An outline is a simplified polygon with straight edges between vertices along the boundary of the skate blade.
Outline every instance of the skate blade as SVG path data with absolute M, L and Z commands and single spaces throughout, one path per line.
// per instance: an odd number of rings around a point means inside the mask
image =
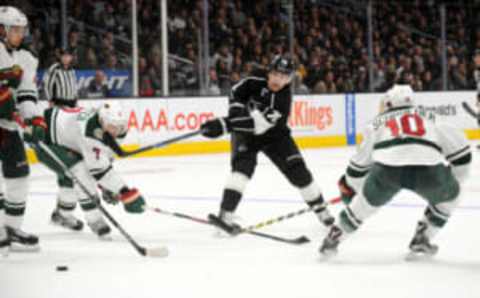
M 436 254 L 437 253 L 432 253 L 418 252 L 410 251 L 405 257 L 405 261 L 409 262 L 422 261 L 427 261 L 432 259 Z
M 111 234 L 107 234 L 105 235 L 101 235 L 103 236 L 97 235 L 98 239 L 102 241 L 109 242 L 113 241 L 113 238 Z
M 83 229 L 83 227 L 79 229 L 75 229 L 68 226 L 63 225 L 55 222 L 54 221 L 50 221 L 50 224 L 53 226 L 62 228 L 62 229 L 74 232 L 81 232 Z
M 228 239 L 233 237 L 234 236 L 225 231 L 219 228 L 215 228 L 214 232 L 213 233 L 213 237 L 215 238 L 224 239 Z
M 9 247 L 4 248 L 0 249 L 0 257 L 6 258 L 7 256 L 8 258 L 9 252 Z
M 11 252 L 24 253 L 31 253 L 38 252 L 40 251 L 40 247 L 38 244 L 34 245 L 25 245 L 17 243 L 11 243 L 10 246 L 10 250 Z
M 321 252 L 323 251 L 319 251 L 320 255 L 320 261 L 327 261 L 332 259 L 336 257 L 338 253 L 338 250 L 336 249 L 334 250 L 328 250 Z

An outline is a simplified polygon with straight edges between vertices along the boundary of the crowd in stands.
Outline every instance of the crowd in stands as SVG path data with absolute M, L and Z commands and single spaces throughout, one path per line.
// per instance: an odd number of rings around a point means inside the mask
M 353 92 L 383 91 L 400 78 L 407 80 L 417 91 L 442 90 L 441 18 L 438 1 L 374 1 L 372 13 L 373 35 L 371 53 L 368 48 L 368 26 L 366 8 L 367 1 L 341 0 L 294 0 L 294 28 L 293 57 L 298 69 L 294 84 L 296 93 L 308 94 Z M 236 0 L 209 0 L 208 16 L 210 53 L 207 66 L 203 58 L 202 38 L 204 7 L 204 0 L 177 0 L 168 2 L 169 79 L 171 93 L 181 95 L 207 94 L 211 95 L 228 94 L 230 87 L 242 78 L 264 70 L 274 55 L 289 52 L 289 15 L 281 0 L 250 1 Z M 131 39 L 131 0 L 84 0 L 68 2 L 68 47 L 74 51 L 77 69 L 130 69 L 132 64 Z M 480 48 L 480 0 L 448 2 L 446 12 L 448 90 L 473 89 L 473 53 Z M 139 70 L 140 96 L 160 96 L 162 85 L 162 63 L 160 19 L 160 0 L 137 0 L 138 12 Z M 29 46 L 40 57 L 40 67 L 45 68 L 53 63 L 61 45 L 61 12 L 58 0 L 14 0 L 12 4 L 26 11 L 31 21 L 31 40 Z M 201 73 L 208 73 L 208 85 L 201 91 Z M 369 76 L 369 66 L 373 69 L 372 82 Z M 369 65 L 369 53 L 373 58 L 373 63 Z

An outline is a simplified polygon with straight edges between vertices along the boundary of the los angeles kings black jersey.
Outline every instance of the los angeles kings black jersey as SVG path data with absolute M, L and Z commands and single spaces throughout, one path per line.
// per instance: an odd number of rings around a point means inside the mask
M 273 127 L 263 134 L 256 137 L 275 137 L 291 133 L 287 123 L 291 108 L 292 96 L 290 85 L 286 86 L 278 92 L 272 92 L 268 87 L 266 77 L 247 77 L 238 83 L 232 88 L 229 100 L 229 118 L 249 117 L 251 111 L 257 109 L 262 112 L 270 108 L 278 112 L 280 116 Z M 243 132 L 253 134 L 253 128 L 244 128 Z M 240 129 L 235 132 L 242 132 Z

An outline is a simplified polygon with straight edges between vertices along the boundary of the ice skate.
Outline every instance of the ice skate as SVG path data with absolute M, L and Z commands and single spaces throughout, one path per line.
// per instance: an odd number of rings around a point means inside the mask
M 319 220 L 327 227 L 331 226 L 334 223 L 335 219 L 331 214 L 327 208 L 326 206 L 316 210 L 315 212 Z
M 10 241 L 6 231 L 5 228 L 0 228 L 0 256 L 4 257 L 8 256 L 8 254 L 10 247 Z
M 340 242 L 340 239 L 343 234 L 343 232 L 338 226 L 334 225 L 332 225 L 328 234 L 324 239 L 319 251 L 323 257 L 329 258 L 332 257 L 336 255 L 338 251 L 338 246 Z
M 438 245 L 431 244 L 429 239 L 425 233 L 427 226 L 426 222 L 420 221 L 417 226 L 415 234 L 409 245 L 410 251 L 407 256 L 407 260 L 413 260 L 423 258 L 429 258 L 437 254 L 439 248 Z
M 40 250 L 39 243 L 39 238 L 35 235 L 27 233 L 19 229 L 11 228 L 13 227 L 6 226 L 6 229 L 10 243 L 10 250 L 20 252 L 35 252 Z
M 237 234 L 241 231 L 241 226 L 238 224 L 234 222 L 234 213 L 229 211 L 221 210 L 218 216 L 216 216 L 212 214 L 209 215 L 209 221 L 218 228 L 217 231 L 218 231 L 217 236 L 227 236 L 225 235 L 233 236 Z
M 101 219 L 101 217 L 96 220 L 91 222 L 88 222 L 88 225 L 94 234 L 95 233 L 100 239 L 105 240 L 111 240 L 111 229 L 102 217 Z
M 59 209 L 55 209 L 52 214 L 51 216 L 51 220 L 52 224 L 74 231 L 80 231 L 82 230 L 84 225 L 83 222 L 71 214 L 62 214 Z

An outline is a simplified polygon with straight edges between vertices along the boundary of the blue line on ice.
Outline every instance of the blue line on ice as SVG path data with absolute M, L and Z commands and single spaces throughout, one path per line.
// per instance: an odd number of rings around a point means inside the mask
M 204 196 L 206 197 L 186 196 L 160 195 L 161 194 L 145 194 L 148 198 L 159 199 L 171 200 L 184 201 L 209 201 L 211 202 L 216 201 L 220 202 L 220 197 L 212 197 Z M 290 199 L 279 199 L 259 198 L 245 197 L 245 201 L 257 203 L 276 203 L 291 204 L 304 203 L 300 198 L 298 200 Z M 391 203 L 386 206 L 397 208 L 424 208 L 426 204 L 395 203 Z M 471 211 L 480 210 L 480 206 L 472 205 L 466 205 L 456 207 L 460 210 L 469 210 Z M 34 196 L 56 196 L 56 192 L 31 192 L 30 194 Z

